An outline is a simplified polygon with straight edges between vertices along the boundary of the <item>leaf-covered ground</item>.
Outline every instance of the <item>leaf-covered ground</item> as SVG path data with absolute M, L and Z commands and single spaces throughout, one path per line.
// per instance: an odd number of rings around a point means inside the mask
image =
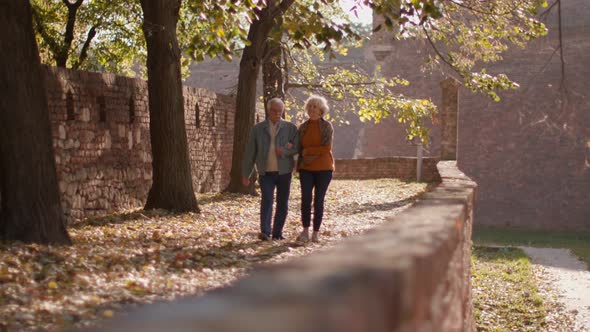
M 475 319 L 478 331 L 573 331 L 573 315 L 564 310 L 564 306 L 558 302 L 554 287 L 543 278 L 543 271 L 534 269 L 525 253 L 521 249 L 506 247 L 475 247 L 472 256 L 472 287 Z
M 297 244 L 295 238 L 300 230 L 299 207 L 300 198 L 298 181 L 294 178 L 287 222 L 284 233 L 287 240 L 276 242 L 262 242 L 257 239 L 259 227 L 259 198 L 232 194 L 218 194 L 198 195 L 202 214 L 171 214 L 161 211 L 134 211 L 84 221 L 70 226 L 69 231 L 75 244 L 71 247 L 60 247 L 6 243 L 0 244 L 0 330 L 18 331 L 27 330 L 59 330 L 69 327 L 85 327 L 97 324 L 102 319 L 109 318 L 134 305 L 191 294 L 201 294 L 211 289 L 227 285 L 246 274 L 258 264 L 280 262 L 331 246 L 339 240 L 363 232 L 409 205 L 417 195 L 427 189 L 423 183 L 406 183 L 391 179 L 367 180 L 334 180 L 327 195 L 324 220 L 320 243 Z

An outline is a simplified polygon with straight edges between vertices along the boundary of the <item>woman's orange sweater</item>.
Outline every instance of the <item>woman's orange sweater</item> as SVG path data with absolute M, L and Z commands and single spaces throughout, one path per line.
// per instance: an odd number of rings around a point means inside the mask
M 320 132 L 319 121 L 312 121 L 310 120 L 306 131 L 300 142 L 302 152 L 302 156 L 299 158 L 304 158 L 304 162 L 300 164 L 299 170 L 300 169 L 311 171 L 321 171 L 334 170 L 334 161 L 332 153 L 332 145 L 321 145 L 321 136 Z

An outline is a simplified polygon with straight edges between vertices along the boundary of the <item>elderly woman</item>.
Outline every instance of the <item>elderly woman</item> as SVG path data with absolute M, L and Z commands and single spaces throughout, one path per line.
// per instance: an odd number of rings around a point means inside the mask
M 311 238 L 312 242 L 318 242 L 318 236 L 323 217 L 324 199 L 334 171 L 334 159 L 332 153 L 333 128 L 331 123 L 323 118 L 329 109 L 325 98 L 313 95 L 306 100 L 304 108 L 309 118 L 299 128 L 299 149 L 298 170 L 300 174 L 301 194 L 301 211 L 303 230 L 296 240 L 309 241 L 309 228 L 311 224 L 311 204 L 313 195 L 313 232 Z

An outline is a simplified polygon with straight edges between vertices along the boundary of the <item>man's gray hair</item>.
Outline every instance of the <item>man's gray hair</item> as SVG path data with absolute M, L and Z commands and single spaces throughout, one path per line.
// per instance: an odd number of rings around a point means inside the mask
M 276 104 L 279 105 L 281 105 L 282 110 L 284 111 L 285 105 L 283 101 L 279 98 L 275 98 L 277 97 L 270 99 L 267 103 L 267 108 L 266 106 L 267 111 L 270 110 L 271 107 Z

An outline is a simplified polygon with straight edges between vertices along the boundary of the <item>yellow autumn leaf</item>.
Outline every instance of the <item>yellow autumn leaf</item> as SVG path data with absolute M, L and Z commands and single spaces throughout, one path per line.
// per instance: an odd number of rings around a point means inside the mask
M 222 38 L 225 37 L 225 33 L 222 27 L 221 27 L 216 31 L 218 36 Z
M 102 316 L 104 317 L 109 318 L 113 317 L 114 313 L 112 310 L 106 310 L 102 312 Z
M 56 289 L 58 288 L 58 284 L 54 281 L 50 281 L 48 284 L 48 288 L 52 289 Z

